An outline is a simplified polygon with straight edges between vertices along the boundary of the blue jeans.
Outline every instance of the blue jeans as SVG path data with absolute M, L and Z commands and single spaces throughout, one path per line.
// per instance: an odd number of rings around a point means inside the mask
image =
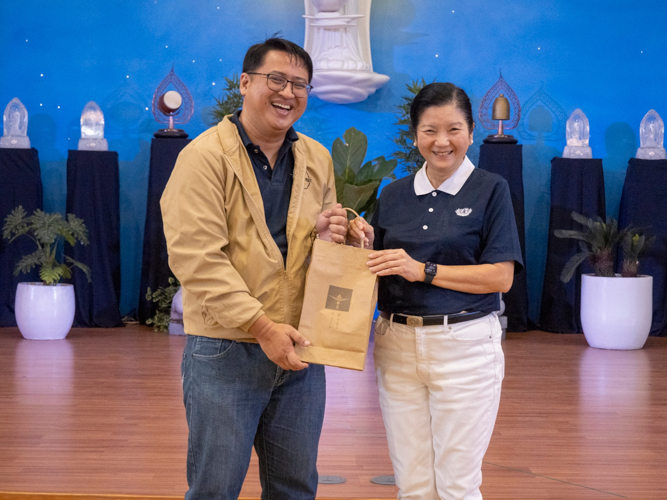
M 316 465 L 318 445 L 323 422 L 326 393 L 324 366 L 312 365 L 301 371 L 285 371 L 268 359 L 258 344 L 188 335 L 181 368 L 186 416 L 189 430 L 187 466 L 188 491 L 185 496 L 186 500 L 220 499 L 237 500 L 248 469 L 253 445 L 258 455 L 263 500 L 306 500 L 315 498 L 318 480 Z

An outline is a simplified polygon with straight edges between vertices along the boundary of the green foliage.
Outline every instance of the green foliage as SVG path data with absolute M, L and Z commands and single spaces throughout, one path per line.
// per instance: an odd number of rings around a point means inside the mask
M 344 207 L 351 208 L 370 221 L 377 204 L 377 193 L 382 180 L 386 178 L 395 179 L 394 170 L 397 164 L 397 160 L 387 160 L 382 156 L 362 164 L 366 154 L 368 141 L 365 134 L 354 128 L 349 128 L 343 135 L 343 141 L 339 137 L 333 142 L 332 153 L 336 186 L 337 199 Z
M 644 253 L 655 241 L 655 236 L 647 239 L 642 230 L 634 228 L 628 228 L 620 241 L 621 248 L 624 256 L 621 273 L 623 277 L 636 277 L 638 274 L 639 264 L 639 260 Z
M 424 160 L 419 152 L 418 148 L 414 146 L 414 135 L 411 129 L 410 108 L 414 98 L 427 84 L 423 78 L 420 80 L 414 80 L 406 86 L 409 93 L 402 97 L 402 103 L 397 106 L 397 120 L 395 123 L 399 128 L 397 135 L 393 138 L 393 142 L 399 147 L 399 150 L 393 153 L 393 158 L 399 161 L 405 171 L 409 174 L 413 174 L 419 170 Z
M 224 119 L 225 116 L 233 114 L 242 107 L 243 101 L 243 97 L 240 92 L 240 83 L 238 75 L 234 74 L 231 79 L 226 77 L 225 76 L 226 86 L 220 99 L 215 98 L 216 104 L 210 114 L 211 120 L 210 125 L 215 125 Z
M 37 246 L 37 250 L 30 254 L 23 256 L 15 266 L 14 275 L 30 272 L 34 267 L 38 267 L 40 276 L 45 285 L 55 285 L 63 278 L 71 278 L 71 268 L 76 267 L 85 273 L 89 282 L 91 281 L 90 270 L 86 265 L 66 256 L 62 257 L 61 247 L 64 241 L 73 246 L 78 242 L 84 245 L 89 244 L 88 231 L 82 219 L 77 218 L 74 214 L 67 214 L 67 221 L 58 213 L 47 213 L 38 209 L 29 217 L 26 212 L 19 204 L 5 219 L 3 227 L 3 238 L 8 239 L 10 243 L 21 236 L 25 236 L 33 240 Z
M 599 217 L 588 218 L 576 212 L 571 212 L 571 218 L 586 227 L 583 231 L 567 230 L 557 230 L 553 233 L 558 237 L 580 240 L 580 252 L 574 255 L 565 265 L 561 275 L 561 281 L 568 282 L 572 277 L 577 267 L 588 258 L 593 268 L 596 276 L 614 277 L 614 255 L 617 246 L 620 242 L 625 255 L 625 259 L 628 263 L 628 271 L 624 269 L 623 276 L 632 277 L 637 275 L 638 259 L 653 242 L 655 238 L 647 240 L 639 229 L 631 227 L 619 230 L 617 221 L 611 217 L 604 221 Z
M 624 234 L 623 230 L 619 233 L 617 220 L 608 217 L 605 222 L 599 217 L 592 219 L 573 211 L 571 215 L 572 219 L 586 227 L 583 231 L 569 230 L 556 230 L 554 233 L 556 237 L 574 239 L 579 240 L 580 252 L 574 255 L 565 265 L 561 275 L 561 280 L 566 283 L 572 278 L 577 267 L 584 261 L 588 259 L 592 266 L 596 276 L 614 277 L 614 254 L 617 243 Z
M 153 293 L 150 288 L 147 289 L 146 300 L 154 302 L 157 307 L 155 315 L 151 318 L 147 319 L 146 324 L 153 324 L 153 330 L 157 332 L 168 332 L 171 315 L 171 308 L 173 299 L 181 286 L 179 281 L 173 277 L 168 278 L 168 287 L 160 287 Z

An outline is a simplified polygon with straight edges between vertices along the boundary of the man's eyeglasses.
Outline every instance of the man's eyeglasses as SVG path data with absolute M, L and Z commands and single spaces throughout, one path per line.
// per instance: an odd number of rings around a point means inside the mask
M 289 80 L 277 74 L 268 74 L 253 72 L 247 72 L 247 74 L 265 76 L 267 79 L 267 84 L 268 88 L 274 91 L 279 92 L 285 89 L 288 83 L 290 82 L 293 95 L 297 97 L 307 97 L 312 89 L 313 87 L 303 82 Z

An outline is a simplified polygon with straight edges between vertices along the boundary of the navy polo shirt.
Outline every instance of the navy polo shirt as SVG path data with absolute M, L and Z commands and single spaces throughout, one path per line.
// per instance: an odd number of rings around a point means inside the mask
M 279 151 L 273 170 L 266 156 L 258 145 L 253 144 L 240 121 L 239 117 L 242 110 L 238 110 L 231 118 L 231 121 L 237 126 L 241 140 L 246 148 L 252 164 L 262 198 L 267 226 L 283 257 L 284 266 L 286 265 L 288 248 L 286 232 L 287 219 L 293 182 L 294 158 L 291 145 L 298 140 L 298 135 L 291 126 Z
M 462 184 L 455 194 L 433 189 L 425 194 L 418 195 L 415 190 L 415 176 L 426 174 L 422 172 L 392 182 L 382 190 L 372 222 L 375 231 L 374 250 L 403 248 L 414 260 L 445 265 L 470 265 L 515 261 L 515 274 L 523 269 L 522 256 L 508 184 L 500 175 L 475 168 L 466 157 L 463 166 L 470 169 L 469 177 L 461 179 Z M 475 294 L 456 291 L 419 282 L 410 282 L 399 276 L 381 276 L 379 282 L 378 307 L 381 311 L 423 316 L 454 314 L 463 311 L 475 311 L 490 312 L 499 310 L 499 293 Z

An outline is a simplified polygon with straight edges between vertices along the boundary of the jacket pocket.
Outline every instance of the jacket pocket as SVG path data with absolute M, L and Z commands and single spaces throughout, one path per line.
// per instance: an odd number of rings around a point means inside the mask
M 215 320 L 212 315 L 209 314 L 207 308 L 204 306 L 201 307 L 201 312 L 202 318 L 204 322 L 207 326 L 215 326 L 218 324 Z

